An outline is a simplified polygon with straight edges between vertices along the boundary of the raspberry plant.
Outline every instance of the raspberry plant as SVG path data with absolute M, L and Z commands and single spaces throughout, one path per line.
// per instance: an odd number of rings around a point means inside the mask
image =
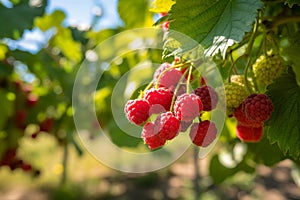
M 231 146 L 241 142 L 247 144 L 249 150 L 241 163 L 251 168 L 244 161 L 249 159 L 255 162 L 271 165 L 288 158 L 299 164 L 300 156 L 300 126 L 298 122 L 300 118 L 300 62 L 298 53 L 300 49 L 299 30 L 300 25 L 299 2 L 295 1 L 246 1 L 242 0 L 234 1 L 223 0 L 219 1 L 190 1 L 178 0 L 163 7 L 160 0 L 156 0 L 152 5 L 152 12 L 167 12 L 156 24 L 169 22 L 165 35 L 164 57 L 181 56 L 185 57 L 187 53 L 195 50 L 183 38 L 173 31 L 177 31 L 185 34 L 192 38 L 204 47 L 206 56 L 214 60 L 221 73 L 225 87 L 225 93 L 217 89 L 221 102 L 226 101 L 227 124 L 234 124 L 235 130 L 231 131 L 229 127 L 222 132 L 220 145 L 224 148 L 231 149 Z M 219 156 L 215 155 L 211 164 L 210 171 L 215 180 L 225 180 L 225 176 L 217 172 L 220 166 Z M 272 155 L 262 152 L 256 152 L 254 148 L 260 149 L 263 145 Z M 236 168 L 227 171 L 241 170 Z
M 39 175 L 39 166 L 35 166 L 20 150 L 20 141 L 24 139 L 37 140 L 45 134 L 55 138 L 67 156 L 67 145 L 71 143 L 80 155 L 82 152 L 75 136 L 75 129 L 72 117 L 72 89 L 78 68 L 83 60 L 97 44 L 125 29 L 147 27 L 155 24 L 163 29 L 161 35 L 164 40 L 164 50 L 148 50 L 143 53 L 128 53 L 119 60 L 112 63 L 110 69 L 105 71 L 95 93 L 95 107 L 98 119 L 85 125 L 96 129 L 100 126 L 108 131 L 112 141 L 119 146 L 135 147 L 144 142 L 152 150 L 159 148 L 176 139 L 179 134 L 186 134 L 196 146 L 203 148 L 219 139 L 217 151 L 226 150 L 230 151 L 237 145 L 242 143 L 247 151 L 237 166 L 229 169 L 221 164 L 218 152 L 211 155 L 210 174 L 216 183 L 224 181 L 227 177 L 239 171 L 254 172 L 253 163 L 260 163 L 270 166 L 284 159 L 290 159 L 299 164 L 300 154 L 300 107 L 300 42 L 299 31 L 300 27 L 299 2 L 290 0 L 275 1 L 221 0 L 217 1 L 205 0 L 194 1 L 190 0 L 154 0 L 149 10 L 148 1 L 119 0 L 119 14 L 124 23 L 124 27 L 96 31 L 92 28 L 85 30 L 64 25 L 65 14 L 61 11 L 44 13 L 48 1 L 44 0 L 37 6 L 31 6 L 29 0 L 11 1 L 11 9 L 0 2 L 0 21 L 5 25 L 0 28 L 0 100 L 2 107 L 0 119 L 0 167 L 8 167 L 13 170 L 20 169 L 33 175 Z M 113 119 L 110 105 L 112 89 L 122 75 L 141 62 L 150 60 L 154 63 L 163 63 L 158 69 L 153 69 L 153 83 L 139 89 L 143 91 L 133 97 L 123 108 L 130 122 L 142 127 L 139 139 L 126 136 Z M 197 63 L 192 59 L 186 59 L 189 52 L 193 51 L 193 47 L 172 33 L 172 29 L 184 34 L 201 44 L 207 57 L 215 62 L 221 74 L 225 88 L 225 93 L 214 93 L 217 89 L 210 85 L 205 74 L 197 73 Z M 13 48 L 6 42 L 18 40 L 24 32 L 38 29 L 42 32 L 52 31 L 48 41 L 41 45 L 34 54 L 20 48 Z M 216 105 L 227 101 L 227 119 L 223 130 L 216 130 L 222 133 L 217 135 L 212 122 L 207 122 Z M 252 94 L 263 95 L 269 103 L 254 103 L 248 101 Z M 115 55 L 108 47 L 104 54 Z M 153 24 L 153 15 L 161 18 Z M 210 98 L 207 97 L 207 90 L 202 88 L 209 88 Z M 91 132 L 89 137 L 93 139 L 96 133 Z M 33 81 L 25 78 L 29 76 L 34 77 Z M 66 155 L 62 164 L 66 165 Z M 62 181 L 67 176 L 64 171 Z

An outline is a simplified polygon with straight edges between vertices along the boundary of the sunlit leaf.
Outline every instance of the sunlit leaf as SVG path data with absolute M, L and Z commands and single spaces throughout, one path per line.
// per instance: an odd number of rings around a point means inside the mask
M 152 16 L 148 9 L 149 8 L 148 1 L 146 0 L 137 0 L 139 1 L 133 0 L 119 0 L 118 5 L 118 11 L 121 18 L 125 24 L 126 29 L 127 28 L 138 28 L 148 26 L 152 26 L 153 22 Z
M 257 10 L 262 7 L 262 3 L 259 1 L 237 0 L 232 1 L 230 0 L 200 0 L 202 1 L 194 0 L 187 1 L 185 0 L 177 0 L 176 3 L 172 7 L 169 13 L 170 14 L 169 18 L 170 22 L 169 29 L 177 31 L 186 35 L 198 42 L 204 47 L 207 48 L 212 45 L 215 40 L 216 46 L 221 45 L 224 47 L 221 51 L 227 50 L 225 49 L 233 43 L 231 41 L 240 42 L 246 32 L 250 31 L 253 23 L 257 14 Z M 186 44 L 186 41 L 182 41 L 183 38 L 181 37 L 175 32 L 170 31 L 168 35 L 168 39 L 176 39 L 181 49 L 187 49 L 190 47 L 183 47 L 191 44 Z M 217 47 L 215 51 L 216 51 L 221 49 Z M 173 44 L 169 41 L 169 45 Z M 169 48 L 167 44 L 165 48 Z
M 34 22 L 35 25 L 43 31 L 45 31 L 53 27 L 60 27 L 62 23 L 66 16 L 65 17 L 65 13 L 59 10 L 57 10 L 52 13 L 48 15 L 45 15 L 41 17 L 37 17 Z
M 64 55 L 70 60 L 74 61 L 75 63 L 79 62 L 82 58 L 81 47 L 80 43 L 73 40 L 71 30 L 66 28 L 60 28 L 58 31 L 58 32 L 53 39 L 53 45 L 59 48 Z
M 171 8 L 171 6 L 176 2 L 172 0 L 154 0 L 151 5 L 150 7 L 150 11 L 158 13 L 167 13 Z

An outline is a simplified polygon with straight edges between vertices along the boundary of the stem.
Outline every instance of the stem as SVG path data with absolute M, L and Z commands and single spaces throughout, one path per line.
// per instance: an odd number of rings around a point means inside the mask
M 177 85 L 174 91 L 174 95 L 173 95 L 171 104 L 170 109 L 171 112 L 173 112 L 173 109 L 175 102 L 177 94 L 183 80 L 187 74 L 188 71 L 185 71 L 183 75 L 181 77 L 178 84 Z
M 189 70 L 187 82 L 187 93 L 190 94 L 190 82 L 192 69 L 192 65 L 190 65 Z
M 68 150 L 68 144 L 66 141 L 64 142 L 63 151 L 64 149 L 62 162 L 63 168 L 63 170 L 60 182 L 60 185 L 64 185 L 66 183 L 67 177 L 67 169 L 68 153 L 69 155 Z
M 167 68 L 164 70 L 162 72 L 157 79 L 157 81 L 155 85 L 156 90 L 158 87 L 159 89 L 159 84 L 160 80 L 165 73 L 171 69 L 176 69 L 174 68 L 182 67 L 187 64 L 189 63 L 185 63 L 183 64 L 176 64 L 168 68 Z
M 279 26 L 283 24 L 289 23 L 300 22 L 300 16 L 285 16 L 287 17 L 282 17 L 275 19 L 274 24 L 273 22 L 273 27 L 275 27 Z
M 139 99 L 143 98 L 144 92 L 145 91 L 149 89 L 153 86 L 153 81 L 151 81 L 142 92 L 142 90 L 140 90 L 140 95 L 139 93 L 138 99 Z
M 238 74 L 236 69 L 235 66 L 237 62 L 238 61 L 242 58 L 246 56 L 244 53 L 243 55 L 242 55 L 239 57 L 234 61 L 233 62 L 233 58 L 231 54 L 231 61 L 232 63 L 228 73 L 228 81 L 230 84 L 231 80 L 231 75 L 233 70 L 235 74 Z
M 199 184 L 200 177 L 199 168 L 198 158 L 199 148 L 195 146 L 193 148 L 193 156 L 194 172 L 195 174 L 193 182 L 194 182 L 194 190 L 195 200 L 199 199 L 201 192 L 201 190 Z
M 257 18 L 254 25 L 254 26 L 252 35 L 251 35 L 245 55 L 249 57 L 248 58 L 244 74 L 245 80 L 245 85 L 247 89 L 248 92 L 251 93 L 252 93 L 252 91 L 249 85 L 248 78 L 248 71 L 251 64 L 251 52 L 254 44 L 256 32 L 257 32 L 259 23 Z

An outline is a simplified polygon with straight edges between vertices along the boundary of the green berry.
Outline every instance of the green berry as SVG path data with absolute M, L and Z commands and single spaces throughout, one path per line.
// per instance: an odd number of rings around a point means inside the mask
M 244 76 L 240 75 L 231 75 L 230 80 L 232 81 L 230 82 L 236 83 L 243 86 L 245 85 L 245 81 Z
M 283 65 L 283 60 L 281 56 L 277 54 L 273 54 L 269 55 L 266 55 L 268 56 L 262 55 L 260 56 L 253 65 L 253 70 L 255 78 L 261 83 L 265 85 L 268 85 L 273 82 L 274 79 L 280 75 Z
M 231 82 L 232 83 L 227 83 L 225 84 L 225 88 L 226 104 L 228 109 L 234 108 L 232 109 L 234 109 L 238 107 L 248 95 L 245 87 L 239 84 Z

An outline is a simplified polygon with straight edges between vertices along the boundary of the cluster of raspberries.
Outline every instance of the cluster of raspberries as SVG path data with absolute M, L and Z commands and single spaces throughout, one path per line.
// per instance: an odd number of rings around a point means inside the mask
M 237 119 L 238 123 L 237 128 L 236 126 L 237 137 L 243 141 L 248 142 L 258 142 L 262 138 L 263 132 L 263 126 L 264 122 L 268 120 L 270 117 L 274 108 L 272 102 L 267 95 L 263 94 L 252 94 L 248 96 L 234 112 L 233 116 Z
M 194 122 L 194 119 L 200 118 L 202 111 L 210 111 L 217 106 L 218 96 L 214 89 L 210 86 L 204 85 L 196 89 L 191 94 L 187 93 L 186 80 L 186 76 L 183 75 L 187 68 L 182 69 L 174 67 L 171 63 L 163 63 L 155 72 L 153 78 L 154 87 L 144 91 L 142 97 L 138 99 L 130 100 L 126 103 L 124 111 L 128 120 L 138 126 L 143 126 L 141 137 L 150 149 L 155 149 L 165 145 L 166 141 L 174 139 L 180 132 L 186 132 L 190 126 L 189 136 L 195 145 L 205 147 L 209 145 L 215 140 L 217 133 L 217 129 L 214 123 L 208 120 L 198 122 Z M 155 119 L 151 121 L 154 117 L 150 117 L 155 115 Z
M 267 95 L 263 94 L 249 94 L 246 89 L 244 76 L 239 75 L 231 75 L 231 83 L 225 83 L 225 91 L 227 111 L 228 116 L 234 116 L 238 122 L 236 129 L 237 137 L 241 140 L 245 142 L 259 142 L 263 135 L 263 126 L 266 121 L 270 118 L 274 108 L 271 99 Z M 253 83 L 250 81 L 248 81 L 249 86 L 252 87 Z

